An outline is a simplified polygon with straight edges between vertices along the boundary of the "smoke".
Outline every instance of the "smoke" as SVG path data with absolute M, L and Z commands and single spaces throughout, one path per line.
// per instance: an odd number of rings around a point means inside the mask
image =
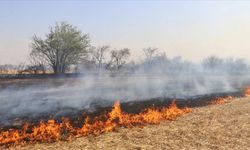
M 85 110 L 92 111 L 95 109 L 94 104 L 98 104 L 100 106 L 106 106 L 111 105 L 114 101 L 118 100 L 123 102 L 128 101 L 137 101 L 155 98 L 164 97 L 176 99 L 177 98 L 190 98 L 199 95 L 209 94 L 213 93 L 230 92 L 236 91 L 243 87 L 249 81 L 248 71 L 242 72 L 242 70 L 238 68 L 241 72 L 232 74 L 226 71 L 224 71 L 231 67 L 227 66 L 219 69 L 205 69 L 200 65 L 190 63 L 185 61 L 173 59 L 172 61 L 157 62 L 153 65 L 145 62 L 134 66 L 127 65 L 124 69 L 114 73 L 104 72 L 100 75 L 87 75 L 80 78 L 71 79 L 60 86 L 53 85 L 54 81 L 48 80 L 51 84 L 49 85 L 36 82 L 36 85 L 25 86 L 21 88 L 15 87 L 2 89 L 0 93 L 0 124 L 6 124 L 8 119 L 23 116 L 34 116 L 45 113 L 53 113 L 54 116 L 61 115 L 60 113 L 72 110 Z M 47 82 L 45 78 L 42 82 Z M 62 78 L 59 82 L 64 82 Z M 73 83 L 68 83 L 73 81 Z

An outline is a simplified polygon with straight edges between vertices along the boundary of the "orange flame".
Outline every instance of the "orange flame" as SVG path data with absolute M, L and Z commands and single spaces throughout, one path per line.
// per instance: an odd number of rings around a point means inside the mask
M 250 97 L 250 87 L 246 87 L 244 90 L 244 96 L 249 97 Z
M 132 127 L 138 125 L 153 124 L 157 124 L 164 120 L 173 120 L 182 115 L 191 112 L 191 109 L 187 108 L 179 109 L 173 101 L 169 107 L 155 108 L 149 108 L 142 112 L 138 114 L 130 114 L 122 112 L 119 102 L 116 102 L 113 107 L 112 111 L 105 115 L 100 115 L 93 119 L 89 117 L 86 118 L 84 123 L 81 128 L 74 127 L 69 119 L 63 118 L 61 123 L 59 123 L 54 120 L 49 120 L 46 122 L 41 122 L 37 125 L 33 127 L 27 123 L 24 124 L 21 130 L 15 129 L 10 129 L 7 131 L 0 131 L 0 146 L 9 146 L 20 145 L 29 143 L 46 142 L 52 142 L 60 140 L 68 140 L 75 137 L 86 136 L 91 134 L 98 135 L 104 132 L 112 131 L 118 127 Z
M 229 102 L 234 98 L 232 96 L 228 96 L 226 97 L 222 98 L 224 97 L 218 97 L 210 102 L 211 105 L 217 105 L 224 104 Z

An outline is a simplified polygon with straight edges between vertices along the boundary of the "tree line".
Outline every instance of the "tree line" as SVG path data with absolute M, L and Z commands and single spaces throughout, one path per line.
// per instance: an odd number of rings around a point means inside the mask
M 42 69 L 46 66 L 50 66 L 55 74 L 61 74 L 65 73 L 67 69 L 71 66 L 76 66 L 80 64 L 95 64 L 98 69 L 100 70 L 104 68 L 109 69 L 114 69 L 118 70 L 125 64 L 127 60 L 130 55 L 130 49 L 126 48 L 115 50 L 111 50 L 109 46 L 94 47 L 90 45 L 90 39 L 88 34 L 83 33 L 76 27 L 64 22 L 56 23 L 55 27 L 51 27 L 49 33 L 46 34 L 44 39 L 40 38 L 41 37 L 34 36 L 32 40 L 32 51 L 30 55 L 30 59 L 32 64 L 33 64 L 31 68 L 38 69 Z M 109 53 L 109 60 L 106 60 L 107 53 Z
M 53 74 L 63 74 L 70 70 L 74 70 L 74 72 L 81 71 L 82 68 L 96 70 L 99 72 L 106 71 L 118 71 L 124 69 L 134 72 L 160 73 L 177 74 L 181 72 L 195 72 L 199 71 L 212 72 L 214 73 L 223 71 L 229 73 L 241 73 L 249 70 L 248 64 L 242 59 L 235 59 L 231 58 L 227 59 L 222 59 L 215 56 L 210 56 L 204 59 L 201 64 L 201 69 L 191 62 L 183 60 L 181 57 L 176 57 L 169 59 L 164 52 L 160 52 L 158 48 L 149 47 L 142 50 L 145 57 L 145 60 L 139 63 L 129 62 L 129 58 L 131 53 L 129 48 L 113 49 L 110 46 L 106 45 L 96 47 L 91 45 L 91 41 L 89 35 L 84 33 L 76 27 L 65 22 L 55 23 L 55 26 L 49 28 L 49 32 L 45 34 L 45 38 L 39 37 L 35 35 L 32 37 L 31 48 L 31 52 L 29 55 L 29 65 L 22 64 L 18 66 L 19 73 L 28 71 L 37 74 L 41 72 L 45 74 L 47 70 L 53 70 Z M 3 65 L 0 67 L 0 71 L 7 67 Z

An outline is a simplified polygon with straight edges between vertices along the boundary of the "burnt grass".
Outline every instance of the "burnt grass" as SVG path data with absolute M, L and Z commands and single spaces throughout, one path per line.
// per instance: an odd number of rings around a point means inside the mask
M 72 124 L 76 127 L 81 127 L 85 119 L 88 115 L 91 118 L 104 114 L 106 114 L 112 110 L 113 103 L 109 100 L 101 99 L 97 99 L 92 101 L 90 105 L 89 109 L 78 109 L 66 107 L 62 108 L 58 108 L 57 110 L 53 110 L 49 112 L 38 114 L 22 114 L 8 118 L 7 123 L 4 124 L 0 123 L 0 130 L 17 129 L 21 128 L 26 121 L 32 126 L 39 124 L 42 121 L 46 122 L 52 118 L 58 122 L 62 122 L 62 118 L 68 118 Z M 155 107 L 157 108 L 169 106 L 174 99 L 179 108 L 183 108 L 186 107 L 190 108 L 201 107 L 209 105 L 211 101 L 218 97 L 225 97 L 229 96 L 238 97 L 243 97 L 244 95 L 243 91 L 239 89 L 238 91 L 234 92 L 220 93 L 216 93 L 204 95 L 199 95 L 191 97 L 187 99 L 181 98 L 175 99 L 167 97 L 158 97 L 150 99 L 142 99 L 134 100 L 127 102 L 122 102 L 121 107 L 123 112 L 134 114 L 144 111 L 146 108 Z M 59 87 L 65 84 L 72 84 L 77 83 L 76 78 L 81 77 L 81 75 L 73 74 L 61 76 L 50 75 L 26 76 L 28 75 L 20 76 L 0 77 L 0 90 L 7 89 L 20 89 L 24 88 L 28 86 L 37 85 L 40 87 L 48 87 L 52 86 L 55 87 Z M 245 84 L 250 85 L 250 82 Z
M 31 127 L 38 124 L 42 121 L 46 121 L 52 119 L 56 120 L 58 122 L 62 122 L 62 118 L 68 118 L 72 124 L 76 127 L 81 127 L 84 122 L 85 118 L 88 116 L 91 118 L 101 115 L 106 114 L 112 110 L 113 103 L 107 100 L 96 100 L 91 103 L 90 108 L 94 108 L 90 111 L 85 109 L 78 109 L 78 110 L 71 108 L 60 108 L 60 109 L 33 116 L 32 115 L 16 116 L 8 120 L 9 124 L 0 125 L 0 129 L 2 129 L 2 131 L 10 129 L 20 129 L 25 122 L 29 123 Z M 189 99 L 176 99 L 164 97 L 160 97 L 156 98 L 141 100 L 137 100 L 126 102 L 122 102 L 121 105 L 122 111 L 128 113 L 135 114 L 143 111 L 147 108 L 153 107 L 157 108 L 169 106 L 174 100 L 178 107 L 182 108 L 186 107 L 191 108 L 201 107 L 209 105 L 211 101 L 212 101 L 216 98 L 221 97 L 233 96 L 234 97 L 243 97 L 244 95 L 243 91 L 236 91 L 238 92 L 218 93 L 204 95 L 200 95 L 188 98 Z

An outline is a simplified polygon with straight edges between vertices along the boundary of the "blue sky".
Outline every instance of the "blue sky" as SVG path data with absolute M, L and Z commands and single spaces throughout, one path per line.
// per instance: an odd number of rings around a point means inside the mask
M 170 57 L 179 55 L 186 59 L 197 62 L 209 55 L 217 55 L 221 57 L 238 57 L 250 59 L 250 2 L 244 1 L 237 2 L 235 1 L 174 1 L 117 1 L 68 1 L 64 0 L 44 1 L 13 1 L 2 1 L 0 3 L 0 64 L 7 63 L 12 63 L 16 64 L 25 61 L 30 50 L 31 37 L 35 34 L 41 36 L 48 31 L 48 26 L 53 26 L 55 22 L 66 21 L 76 26 L 84 32 L 90 34 L 93 45 L 110 45 L 114 48 L 121 48 L 126 47 L 131 48 L 132 54 L 132 59 L 140 61 L 143 57 L 141 49 L 150 46 L 157 47 L 163 51 Z

